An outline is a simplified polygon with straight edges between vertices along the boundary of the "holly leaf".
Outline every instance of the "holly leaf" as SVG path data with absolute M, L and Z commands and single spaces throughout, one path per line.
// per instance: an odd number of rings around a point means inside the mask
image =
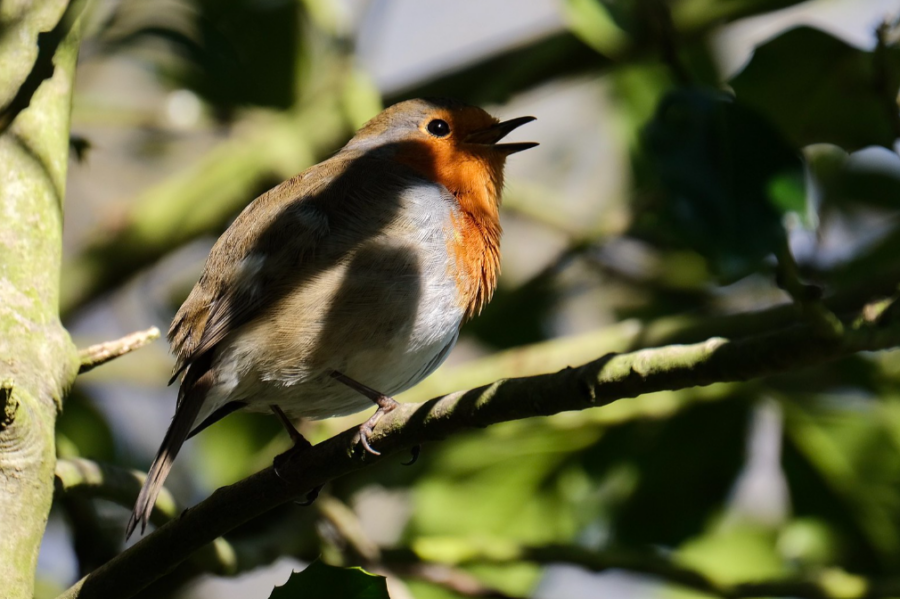
M 274 589 L 269 599 L 390 599 L 384 577 L 371 574 L 359 568 L 343 568 L 328 565 L 317 559 L 301 572 L 293 572 L 285 584 Z

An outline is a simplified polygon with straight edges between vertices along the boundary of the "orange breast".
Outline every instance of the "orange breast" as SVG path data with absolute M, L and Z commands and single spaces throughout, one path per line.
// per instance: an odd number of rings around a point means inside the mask
M 406 142 L 396 155 L 397 160 L 409 166 L 429 179 L 442 184 L 457 198 L 461 212 L 452 222 L 455 234 L 448 240 L 448 250 L 455 259 L 457 285 L 461 306 L 464 310 L 466 320 L 479 313 L 493 295 L 500 269 L 500 241 L 499 206 L 503 164 L 502 158 L 495 159 L 491 156 L 479 156 L 459 150 L 455 145 L 444 143 Z

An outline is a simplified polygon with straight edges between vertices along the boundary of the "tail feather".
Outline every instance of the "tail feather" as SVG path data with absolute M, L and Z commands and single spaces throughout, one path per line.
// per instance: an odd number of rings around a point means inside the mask
M 196 394 L 197 386 L 179 402 L 174 418 L 167 431 L 162 443 L 145 480 L 126 528 L 126 540 L 130 537 L 140 521 L 142 535 L 145 530 L 157 498 L 170 471 L 173 463 L 184 442 L 190 434 L 203 402 L 205 393 Z

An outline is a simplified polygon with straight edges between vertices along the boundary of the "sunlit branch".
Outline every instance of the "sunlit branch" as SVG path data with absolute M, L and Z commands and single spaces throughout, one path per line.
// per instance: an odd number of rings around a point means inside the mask
M 576 368 L 567 368 L 555 373 L 498 381 L 489 385 L 440 397 L 420 404 L 403 404 L 384 418 L 370 440 L 382 453 L 381 457 L 350 450 L 355 427 L 302 452 L 289 455 L 279 465 L 278 475 L 271 467 L 216 492 L 77 583 L 60 598 L 130 597 L 186 559 L 191 553 L 238 526 L 329 481 L 365 467 L 398 452 L 467 430 L 512 420 L 603 406 L 621 399 L 652 392 L 747 380 L 820 364 L 860 351 L 876 351 L 900 345 L 900 321 L 895 304 L 882 304 L 845 325 L 845 332 L 839 339 L 823 340 L 808 326 L 798 326 L 774 333 L 733 341 L 718 337 L 693 345 L 676 345 L 622 354 L 609 354 Z
M 141 348 L 160 337 L 160 330 L 155 326 L 145 330 L 135 332 L 119 339 L 89 346 L 79 351 L 79 357 L 80 361 L 79 374 L 87 372 L 114 359 Z

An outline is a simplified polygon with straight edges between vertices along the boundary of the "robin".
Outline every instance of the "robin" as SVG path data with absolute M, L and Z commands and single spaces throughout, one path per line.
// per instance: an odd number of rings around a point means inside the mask
M 274 411 L 297 442 L 303 442 L 289 418 L 320 419 L 359 412 L 374 402 L 378 410 L 359 428 L 358 443 L 374 454 L 368 439 L 380 417 L 398 405 L 390 396 L 412 387 L 435 370 L 449 354 L 464 323 L 478 313 L 493 295 L 499 271 L 501 230 L 498 217 L 506 156 L 534 147 L 536 143 L 496 143 L 534 116 L 500 122 L 478 107 L 447 99 L 415 99 L 393 105 L 365 124 L 337 154 L 261 195 L 246 207 L 212 248 L 202 275 L 174 319 L 167 335 L 177 360 L 172 381 L 182 376 L 175 415 L 142 487 L 126 531 L 129 537 L 139 523 L 143 532 L 159 492 L 184 441 L 235 410 Z

